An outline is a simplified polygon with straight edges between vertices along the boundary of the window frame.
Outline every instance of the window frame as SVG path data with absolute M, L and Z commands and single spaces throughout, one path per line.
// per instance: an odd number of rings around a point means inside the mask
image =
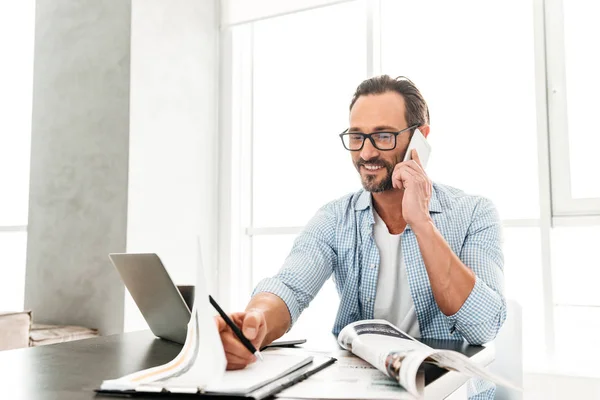
M 571 223 L 578 223 L 573 217 L 584 217 L 600 216 L 600 198 L 573 198 L 571 192 L 571 160 L 567 106 L 567 93 L 564 26 L 563 0 L 544 0 L 545 35 L 544 42 L 546 49 L 547 97 L 548 119 L 548 126 L 550 141 L 550 165 L 552 180 L 552 195 L 553 217 L 560 224 L 564 218 Z M 585 217 L 579 223 L 585 224 Z

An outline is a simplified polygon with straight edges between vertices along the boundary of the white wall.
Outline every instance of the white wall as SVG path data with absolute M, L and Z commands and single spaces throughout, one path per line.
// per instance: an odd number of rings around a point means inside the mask
M 202 250 L 210 288 L 216 288 L 217 234 L 217 158 L 218 15 L 217 0 L 132 0 L 130 151 L 127 252 L 156 252 L 161 257 L 176 284 L 194 284 L 197 259 L 197 237 L 201 237 Z M 127 294 L 125 313 L 125 331 L 143 329 L 147 325 Z

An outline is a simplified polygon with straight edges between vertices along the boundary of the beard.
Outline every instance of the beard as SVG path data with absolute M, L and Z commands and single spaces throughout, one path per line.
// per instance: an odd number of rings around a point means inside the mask
M 381 159 L 374 159 L 366 161 L 359 157 L 359 160 L 355 162 L 355 166 L 361 176 L 361 180 L 364 190 L 373 193 L 377 193 L 393 189 L 392 176 L 395 165 Z M 386 173 L 384 177 L 380 177 L 370 174 L 365 175 L 361 174 L 360 167 L 368 163 L 370 164 L 384 167 Z

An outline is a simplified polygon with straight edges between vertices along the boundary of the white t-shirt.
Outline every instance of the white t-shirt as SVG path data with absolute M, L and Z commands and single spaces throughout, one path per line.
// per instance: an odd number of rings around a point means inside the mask
M 414 337 L 420 337 L 420 331 L 413 301 L 410 292 L 401 243 L 403 234 L 390 234 L 386 224 L 377 213 L 373 210 L 375 220 L 374 233 L 375 242 L 379 250 L 380 256 L 380 261 L 374 310 L 374 318 L 389 321 L 403 331 Z

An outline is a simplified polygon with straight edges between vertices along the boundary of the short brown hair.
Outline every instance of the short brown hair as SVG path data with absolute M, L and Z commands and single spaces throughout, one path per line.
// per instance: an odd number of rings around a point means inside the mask
M 430 120 L 428 107 L 420 91 L 411 80 L 403 76 L 392 78 L 388 75 L 381 75 L 364 80 L 357 88 L 350 104 L 350 111 L 358 98 L 364 95 L 380 94 L 388 92 L 395 92 L 403 96 L 406 105 L 405 116 L 408 126 L 429 124 Z

